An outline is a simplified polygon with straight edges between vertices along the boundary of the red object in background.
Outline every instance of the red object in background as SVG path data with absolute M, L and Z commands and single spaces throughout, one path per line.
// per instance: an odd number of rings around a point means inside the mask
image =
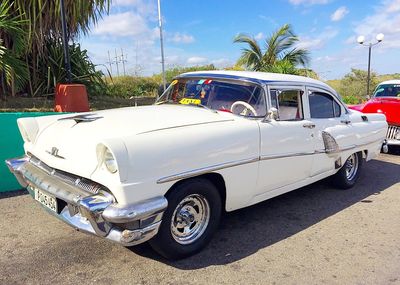
M 56 87 L 55 102 L 55 106 L 54 108 L 55 112 L 86 112 L 90 111 L 87 93 L 85 85 L 81 84 L 57 84 Z
M 347 106 L 351 109 L 359 111 L 365 113 L 380 113 L 385 114 L 387 121 L 389 125 L 393 125 L 400 126 L 400 97 L 374 97 L 368 101 L 364 104 L 358 105 L 353 105 Z

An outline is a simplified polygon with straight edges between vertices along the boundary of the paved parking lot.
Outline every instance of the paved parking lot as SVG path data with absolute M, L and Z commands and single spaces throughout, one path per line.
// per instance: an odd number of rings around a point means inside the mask
M 347 192 L 333 189 L 325 182 L 318 183 L 239 211 L 227 214 L 211 244 L 202 253 L 187 259 L 175 262 L 166 261 L 155 254 L 147 244 L 129 249 L 76 231 L 47 214 L 24 191 L 17 194 L 0 196 L 0 209 L 2 216 L 0 220 L 0 284 L 60 284 L 69 283 L 92 284 L 400 284 L 400 154 L 394 155 L 381 155 L 378 159 L 364 165 L 363 173 L 356 187 Z

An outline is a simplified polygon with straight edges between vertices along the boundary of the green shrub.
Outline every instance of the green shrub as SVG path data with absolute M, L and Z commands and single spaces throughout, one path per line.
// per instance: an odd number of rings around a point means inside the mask
M 119 76 L 121 77 L 116 77 L 111 80 L 108 80 L 108 86 L 107 95 L 114 97 L 128 98 L 133 97 L 138 97 L 149 96 L 156 97 L 160 83 L 155 78 L 151 77 L 143 77 L 123 76 Z

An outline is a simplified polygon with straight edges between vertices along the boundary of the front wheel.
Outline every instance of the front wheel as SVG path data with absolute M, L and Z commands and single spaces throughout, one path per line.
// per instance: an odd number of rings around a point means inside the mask
M 163 216 L 163 220 L 158 233 L 154 238 L 150 240 L 150 245 L 160 254 L 169 259 L 177 259 L 187 257 L 196 253 L 202 249 L 211 239 L 218 226 L 221 214 L 221 198 L 215 185 L 208 180 L 197 178 L 182 182 L 172 189 L 167 195 L 168 207 Z
M 354 186 L 360 174 L 360 172 L 362 164 L 362 155 L 359 151 L 358 153 L 353 153 L 346 161 L 340 170 L 332 177 L 332 181 L 335 186 L 341 189 L 348 189 Z

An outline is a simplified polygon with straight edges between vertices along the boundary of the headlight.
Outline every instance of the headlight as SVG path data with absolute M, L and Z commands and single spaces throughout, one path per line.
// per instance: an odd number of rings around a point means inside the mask
M 116 161 L 113 155 L 109 149 L 107 148 L 106 147 L 104 154 L 104 163 L 108 171 L 112 173 L 116 173 L 118 169 Z

